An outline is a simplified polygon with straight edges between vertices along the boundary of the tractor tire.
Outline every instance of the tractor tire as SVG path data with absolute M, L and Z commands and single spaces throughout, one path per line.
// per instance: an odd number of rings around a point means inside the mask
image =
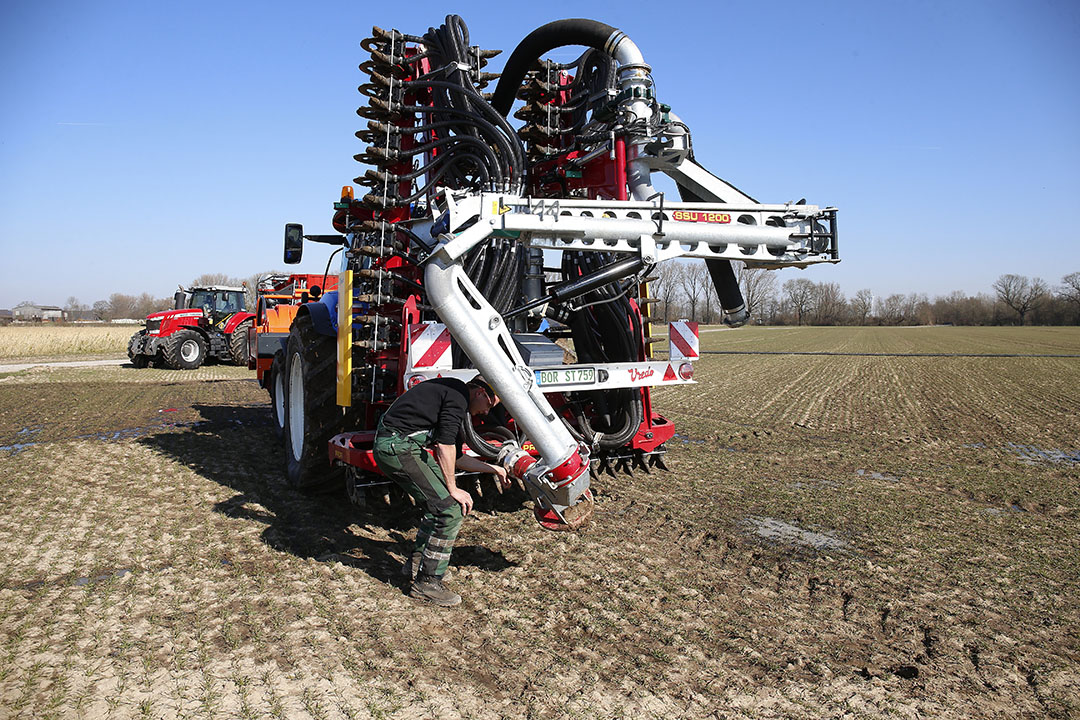
M 182 369 L 187 370 L 199 368 L 207 360 L 207 343 L 203 336 L 193 330 L 180 330 L 169 337 L 165 344 L 164 353 L 165 362 L 173 369 Z
M 140 330 L 132 336 L 129 342 L 128 351 L 128 356 L 130 361 L 135 368 L 145 368 L 150 364 L 151 357 L 141 353 L 137 353 L 135 349 L 136 345 L 140 345 L 142 337 L 146 335 L 146 330 Z
M 271 409 L 275 440 L 282 441 L 285 437 L 288 416 L 286 401 L 286 386 L 285 355 L 279 352 L 273 359 L 267 384 L 271 402 Z
M 231 361 L 236 365 L 247 366 L 248 362 L 249 347 L 248 338 L 248 330 L 253 324 L 252 319 L 248 319 L 239 323 L 228 337 L 228 348 Z
M 344 412 L 336 403 L 336 338 L 316 333 L 311 317 L 304 314 L 293 321 L 288 342 L 284 379 L 286 412 L 285 443 L 287 463 L 287 481 L 291 487 L 304 491 L 322 491 L 344 486 L 344 468 L 331 466 L 328 455 L 328 444 L 331 438 L 343 430 Z

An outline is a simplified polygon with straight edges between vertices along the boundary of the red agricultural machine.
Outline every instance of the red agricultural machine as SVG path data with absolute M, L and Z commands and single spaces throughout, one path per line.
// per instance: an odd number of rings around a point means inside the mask
M 216 286 L 185 288 L 181 286 L 174 296 L 174 309 L 148 315 L 144 328 L 133 335 L 129 342 L 128 357 L 137 368 L 144 368 L 151 364 L 176 369 L 196 369 L 211 358 L 239 364 L 247 364 L 248 348 L 248 329 L 252 326 L 253 314 L 245 310 L 245 288 Z
M 652 407 L 650 386 L 691 384 L 697 348 L 696 325 L 671 324 L 668 359 L 653 357 L 648 286 L 655 265 L 678 258 L 705 260 L 729 325 L 741 325 L 747 316 L 731 261 L 768 269 L 837 262 L 836 209 L 797 202 L 764 205 L 702 168 L 696 161 L 689 127 L 654 95 L 651 70 L 633 41 L 612 26 L 589 20 L 562 20 L 537 28 L 512 52 L 500 76 L 483 70 L 498 52 L 473 46 L 463 20 L 450 15 L 443 25 L 420 36 L 376 28 L 360 45 L 371 55 L 362 65 L 365 127 L 355 134 L 368 147 L 354 157 L 368 168 L 353 181 L 367 190 L 359 199 L 348 185 L 335 205 L 335 236 L 304 236 L 301 225 L 286 225 L 286 262 L 298 262 L 304 238 L 337 244 L 343 250 L 337 290 L 297 307 L 277 370 L 290 483 L 301 489 L 344 480 L 354 500 L 381 482 L 370 451 L 377 420 L 395 398 L 414 384 L 433 377 L 484 375 L 503 401 L 482 425 L 464 424 L 467 449 L 505 467 L 530 491 L 540 524 L 551 529 L 575 528 L 591 515 L 590 473 L 662 467 L 665 445 L 675 428 Z M 569 44 L 586 47 L 580 58 L 565 65 L 541 59 L 545 53 Z M 672 199 L 651 185 L 656 172 L 673 179 L 679 198 Z M 517 99 L 518 128 L 507 119 Z M 482 91 L 498 78 L 493 94 Z

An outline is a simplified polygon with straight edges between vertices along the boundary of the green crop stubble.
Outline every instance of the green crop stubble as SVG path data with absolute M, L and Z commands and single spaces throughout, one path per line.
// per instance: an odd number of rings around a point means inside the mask
M 777 715 L 824 715 L 850 697 L 870 715 L 922 701 L 924 715 L 981 716 L 1041 707 L 1024 678 L 1030 673 L 1044 703 L 1067 714 L 1068 663 L 1080 584 L 1071 542 L 1077 531 L 1077 466 L 1048 462 L 1026 465 L 1005 443 L 1076 450 L 1065 419 L 1079 407 L 1080 360 L 707 355 L 697 365 L 697 387 L 657 390 L 654 403 L 689 441 L 669 443 L 672 473 L 593 478 L 599 499 L 593 527 L 573 536 L 544 533 L 517 507 L 469 519 L 451 582 L 467 601 L 447 614 L 414 603 L 386 580 L 385 547 L 398 558 L 410 520 L 336 512 L 341 498 L 304 498 L 286 487 L 267 425 L 231 411 L 264 406 L 266 395 L 238 375 L 219 382 L 131 383 L 119 368 L 89 376 L 69 370 L 3 387 L 6 428 L 42 400 L 43 444 L 0 459 L 0 548 L 11 560 L 0 573 L 0 690 L 72 715 L 77 710 L 163 714 L 268 716 L 392 716 L 402 708 L 438 715 L 447 700 L 461 702 L 461 716 L 491 717 L 499 711 L 467 706 L 476 695 L 543 708 L 545 698 L 563 703 L 553 717 L 590 716 L 588 698 L 604 698 L 610 716 L 628 715 L 651 702 L 660 716 L 707 714 L 700 703 L 771 697 Z M 902 350 L 1073 347 L 1070 333 L 987 333 L 953 329 L 791 329 L 703 333 L 702 347 Z M 161 407 L 176 407 L 185 421 L 234 416 L 244 420 L 153 431 L 145 438 L 69 441 L 85 420 L 101 432 L 158 418 Z M 760 540 L 746 529 L 747 518 L 772 518 L 846 541 L 848 550 L 828 552 Z M 473 565 L 469 545 L 506 559 L 506 567 Z M 993 691 L 984 691 L 970 648 L 983 668 L 995 668 Z M 457 690 L 426 686 L 427 678 L 453 672 Z M 70 583 L 123 569 L 132 573 L 77 588 Z M 916 681 L 889 674 L 898 665 L 920 668 Z M 34 591 L 9 589 L 33 580 L 49 581 Z M 49 647 L 65 661 L 45 660 Z

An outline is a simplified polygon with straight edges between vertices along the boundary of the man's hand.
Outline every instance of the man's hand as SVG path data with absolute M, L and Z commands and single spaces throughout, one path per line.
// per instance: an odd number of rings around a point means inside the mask
M 448 488 L 450 496 L 461 506 L 463 515 L 468 515 L 473 506 L 473 500 L 470 494 L 466 491 L 456 487 Z
M 500 494 L 511 486 L 512 482 L 508 475 L 506 469 L 498 465 L 491 464 L 490 466 L 496 481 L 496 487 Z
M 502 466 L 482 461 L 476 458 L 467 455 L 463 455 L 456 459 L 456 468 L 467 472 L 486 473 L 490 473 L 495 477 L 496 489 L 501 493 L 512 485 L 512 480 L 508 476 L 507 472 Z

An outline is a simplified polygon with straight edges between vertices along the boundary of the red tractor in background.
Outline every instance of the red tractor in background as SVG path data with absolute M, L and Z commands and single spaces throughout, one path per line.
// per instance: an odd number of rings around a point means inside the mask
M 177 369 L 196 369 L 212 358 L 237 364 L 248 365 L 248 330 L 253 324 L 254 315 L 246 310 L 245 287 L 214 286 L 186 288 L 181 286 L 174 296 L 175 302 L 174 309 L 151 314 L 147 317 L 145 328 L 134 334 L 129 342 L 128 355 L 134 367 L 144 368 L 152 363 L 156 366 Z
M 306 303 L 320 300 L 324 291 L 336 291 L 339 278 L 335 275 L 303 274 L 273 274 L 261 278 L 257 287 L 258 296 L 253 323 L 248 325 L 248 354 L 246 361 L 249 369 L 256 370 L 259 385 L 270 393 L 277 438 L 283 435 L 285 424 L 284 364 L 291 324 L 301 306 Z

